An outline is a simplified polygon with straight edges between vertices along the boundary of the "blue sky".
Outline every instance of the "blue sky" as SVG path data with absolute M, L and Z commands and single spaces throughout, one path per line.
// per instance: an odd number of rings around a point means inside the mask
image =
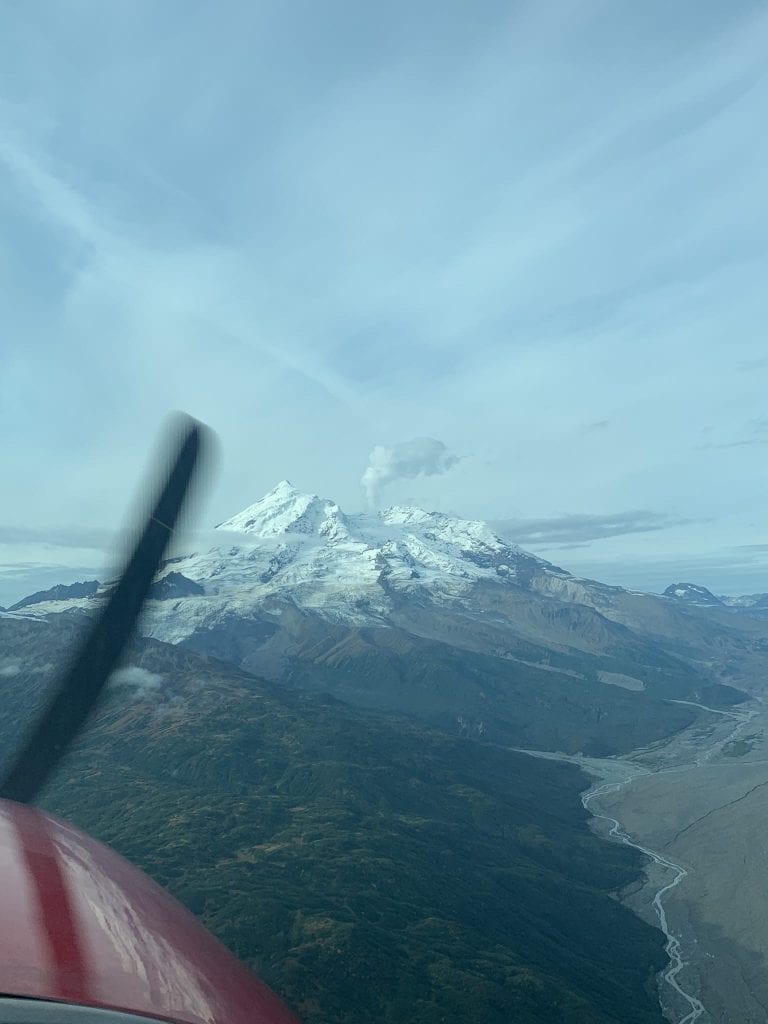
M 504 522 L 527 546 L 578 572 L 654 590 L 682 577 L 724 592 L 768 590 L 768 371 L 764 112 L 768 107 L 768 9 L 759 2 L 543 0 L 519 3 L 194 2 L 16 1 L 0 8 L 0 474 L 0 605 L 44 584 L 100 571 L 167 411 L 181 407 L 212 425 L 220 437 L 220 468 L 200 517 L 205 526 L 233 514 L 285 477 L 354 509 L 364 505 L 360 481 L 372 449 L 432 436 L 458 457 L 444 473 L 390 481 L 382 497 Z

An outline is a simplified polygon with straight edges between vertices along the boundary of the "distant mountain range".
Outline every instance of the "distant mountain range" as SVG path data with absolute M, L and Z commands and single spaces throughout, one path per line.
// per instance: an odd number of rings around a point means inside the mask
M 696 605 L 700 607 L 716 607 L 727 608 L 750 615 L 757 618 L 761 618 L 768 614 L 768 594 L 763 593 L 733 597 L 729 596 L 716 596 L 706 588 L 692 583 L 677 583 L 669 586 L 664 592 L 664 596 L 685 603 Z

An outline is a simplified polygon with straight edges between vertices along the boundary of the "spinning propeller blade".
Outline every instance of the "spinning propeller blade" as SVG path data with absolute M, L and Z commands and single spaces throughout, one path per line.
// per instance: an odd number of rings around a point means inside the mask
M 205 428 L 185 416 L 177 450 L 169 472 L 141 536 L 127 563 L 126 568 L 66 673 L 54 688 L 45 708 L 31 727 L 21 748 L 0 784 L 0 798 L 31 803 L 52 775 L 97 704 L 110 674 L 116 666 L 133 632 L 152 581 L 167 548 L 197 466 Z

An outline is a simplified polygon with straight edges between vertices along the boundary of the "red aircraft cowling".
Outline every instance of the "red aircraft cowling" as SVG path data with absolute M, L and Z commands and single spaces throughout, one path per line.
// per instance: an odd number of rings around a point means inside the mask
M 2 995 L 54 1001 L 120 1011 L 185 1024 L 300 1024 L 297 1018 L 268 987 L 253 976 L 170 895 L 116 853 L 72 826 L 29 806 L 0 799 L 0 991 Z

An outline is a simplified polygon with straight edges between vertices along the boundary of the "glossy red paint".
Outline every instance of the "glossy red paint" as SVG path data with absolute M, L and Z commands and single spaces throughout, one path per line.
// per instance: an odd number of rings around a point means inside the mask
M 31 807 L 0 800 L 0 994 L 73 1002 L 136 1013 L 185 1024 L 299 1024 L 298 1020 L 264 984 L 256 979 L 172 897 L 113 851 L 74 828 Z

